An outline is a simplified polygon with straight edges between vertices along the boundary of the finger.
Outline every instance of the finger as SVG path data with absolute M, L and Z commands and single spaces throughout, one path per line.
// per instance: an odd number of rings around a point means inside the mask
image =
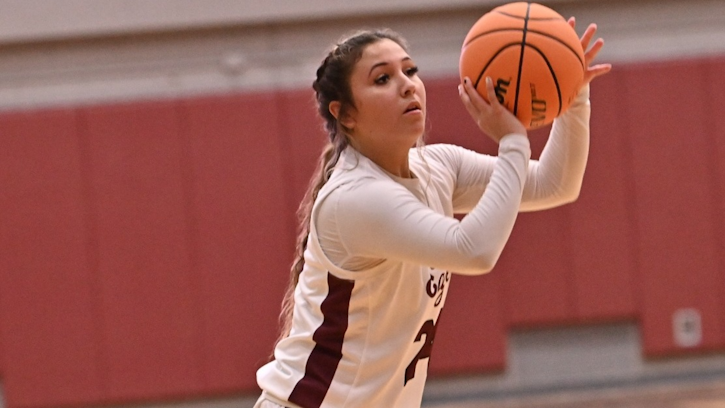
M 582 49 L 586 51 L 589 47 L 589 45 L 597 30 L 597 28 L 596 24 L 591 23 L 587 28 L 584 34 L 582 35 L 581 40 Z
M 573 16 L 569 18 L 567 22 L 571 27 L 575 29 L 576 27 L 576 23 L 575 16 L 574 18 Z
M 607 73 L 611 71 L 613 65 L 609 64 L 600 64 L 598 65 L 593 66 L 588 70 L 588 74 L 593 78 Z
M 604 45 L 604 40 L 600 38 L 595 41 L 595 42 L 590 49 L 586 51 L 585 56 L 585 58 L 587 65 L 593 60 L 594 60 Z
M 467 92 L 462 84 L 459 84 L 458 89 L 460 98 L 469 114 L 475 119 L 478 115 L 478 111 L 473 105 Z
M 474 87 L 470 79 L 465 77 L 464 82 L 464 87 L 467 93 L 472 104 L 478 112 L 485 111 L 490 108 L 491 102 L 490 96 L 486 95 L 490 102 L 488 102 L 482 97 Z M 494 100 L 495 98 L 495 92 L 494 94 Z
M 589 69 L 585 75 L 584 83 L 589 83 L 596 78 L 609 72 L 613 69 L 611 64 L 600 64 L 589 68 Z
M 487 96 L 491 106 L 495 106 L 499 105 L 499 103 L 491 77 L 486 76 L 485 83 L 487 92 Z

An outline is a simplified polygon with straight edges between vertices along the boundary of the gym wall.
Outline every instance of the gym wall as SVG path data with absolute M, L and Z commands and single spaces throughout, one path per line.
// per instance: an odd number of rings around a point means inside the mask
M 324 139 L 308 85 L 326 50 L 340 35 L 358 27 L 389 26 L 407 36 L 427 87 L 431 130 L 427 143 L 448 142 L 492 154 L 496 148 L 478 131 L 457 99 L 457 58 L 463 36 L 477 18 L 498 3 L 460 0 L 440 9 L 437 2 L 300 2 L 290 8 L 282 1 L 265 2 L 265 7 L 232 1 L 178 2 L 108 2 L 90 7 L 87 1 L 0 1 L 0 44 L 0 347 L 0 371 L 7 407 L 56 407 L 156 401 L 257 393 L 253 372 L 268 359 L 277 331 L 277 317 L 293 252 L 296 210 Z M 588 22 L 597 22 L 607 43 L 599 60 L 615 63 L 615 70 L 592 85 L 592 152 L 579 201 L 552 211 L 522 214 L 498 266 L 488 276 L 454 278 L 430 367 L 433 376 L 502 372 L 506 367 L 506 336 L 513 330 L 637 321 L 642 333 L 642 354 L 648 359 L 725 351 L 723 230 L 725 121 L 718 113 L 725 94 L 725 7 L 721 2 L 582 1 L 546 3 L 566 15 L 577 15 L 580 33 Z M 546 141 L 546 129 L 531 135 L 536 154 Z

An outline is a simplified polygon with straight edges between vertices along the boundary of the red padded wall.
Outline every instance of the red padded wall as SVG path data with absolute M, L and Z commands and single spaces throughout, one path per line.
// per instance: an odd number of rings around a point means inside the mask
M 432 375 L 499 370 L 505 368 L 506 352 L 506 330 L 502 315 L 500 294 L 502 282 L 502 275 L 495 271 L 488 275 L 475 277 L 456 276 L 452 278 L 445 306 L 441 314 L 440 327 L 436 335 L 436 342 L 430 363 L 430 371 Z M 452 143 L 480 151 L 495 151 L 495 144 L 479 130 L 461 103 L 458 95 L 456 78 L 426 81 L 429 128 L 428 143 Z
M 710 154 L 712 149 L 707 112 L 718 112 L 716 107 L 707 105 L 706 91 L 709 86 L 704 80 L 705 71 L 700 60 L 631 66 L 625 71 L 621 89 L 627 108 L 627 130 L 629 145 L 632 150 L 636 222 L 638 238 L 638 281 L 641 286 L 641 316 L 644 352 L 651 357 L 683 351 L 673 341 L 672 314 L 680 308 L 695 308 L 702 314 L 703 342 L 699 349 L 707 349 L 722 344 L 723 332 L 720 293 L 722 277 L 719 267 L 715 236 L 720 232 L 713 222 L 714 208 L 713 190 L 721 187 L 713 184 Z
M 502 295 L 507 324 L 511 327 L 524 327 L 557 324 L 570 321 L 573 316 L 573 295 L 570 250 L 568 214 L 566 208 L 556 208 L 544 212 L 524 213 L 519 215 L 510 239 L 494 271 L 504 275 L 504 284 Z
M 454 276 L 451 280 L 446 304 L 441 313 L 440 322 L 430 363 L 431 376 L 440 375 L 475 373 L 505 370 L 506 362 L 506 329 L 501 311 L 501 293 L 502 279 L 496 273 L 483 276 Z
M 725 186 L 725 140 L 725 115 L 719 114 L 719 110 L 725 105 L 725 83 L 722 79 L 725 75 L 725 57 L 706 60 L 705 82 L 707 91 L 706 98 L 708 109 L 706 113 L 705 124 L 708 129 L 709 142 L 711 146 L 709 159 L 712 164 L 712 191 L 715 202 L 715 211 L 713 215 L 713 222 L 717 231 L 714 242 L 717 248 L 718 258 L 718 269 L 721 271 L 718 284 L 712 285 L 719 289 L 719 302 L 720 323 L 721 327 L 725 327 L 725 237 L 722 233 L 725 228 L 725 191 L 722 186 Z M 724 335 L 720 347 L 725 347 L 725 337 Z
M 620 98 L 623 75 L 621 70 L 615 69 L 610 73 L 594 81 L 591 86 L 592 115 L 590 124 L 591 132 L 590 153 L 580 198 L 567 208 L 570 214 L 570 230 L 573 288 L 575 296 L 574 311 L 577 320 L 584 322 L 633 318 L 636 313 L 634 286 L 635 259 L 634 202 L 632 187 L 632 159 L 622 119 L 627 109 L 626 105 L 615 102 Z
M 508 327 L 528 327 L 566 323 L 574 318 L 573 307 L 574 299 L 571 264 L 570 218 L 568 206 L 546 210 L 520 214 L 506 247 L 496 267 L 503 276 L 504 283 L 502 291 L 502 295 L 505 318 Z M 529 132 L 533 159 L 538 159 L 548 138 L 550 126 Z
M 297 227 L 295 215 L 307 189 L 323 148 L 329 139 L 323 127 L 323 121 L 318 116 L 316 104 L 312 89 L 305 89 L 278 93 L 276 97 L 279 114 L 278 118 L 281 148 L 283 152 L 282 169 L 285 175 L 281 180 L 289 206 L 284 215 Z M 292 259 L 292 250 L 287 256 Z
M 2 341 L 2 329 L 0 326 L 0 380 L 3 378 L 4 374 L 4 365 L 5 367 L 4 358 L 4 349 Z M 1 317 L 0 319 L 0 323 L 2 321 Z M 1 297 L 1 292 L 0 295 Z
M 2 189 L 0 196 L 0 325 L 4 350 L 3 384 L 6 403 L 9 407 L 36 406 L 53 406 L 94 402 L 103 394 L 102 369 L 99 359 L 102 340 L 99 323 L 99 281 L 89 260 L 89 236 L 83 161 L 80 156 L 75 112 L 69 110 L 4 114 L 0 119 L 0 182 Z
M 104 377 L 108 383 L 108 398 L 112 400 L 156 398 L 166 395 L 192 394 L 200 389 L 200 302 L 198 288 L 198 277 L 192 274 L 188 242 L 189 231 L 186 214 L 188 195 L 184 190 L 181 175 L 182 164 L 177 112 L 173 103 L 165 102 L 89 108 L 81 109 L 83 149 L 88 157 L 92 213 L 90 221 L 94 226 L 97 239 L 97 264 L 103 313 L 101 319 L 104 336 Z
M 279 140 L 279 112 L 275 96 L 270 94 L 212 97 L 183 101 L 181 110 L 186 174 L 192 191 L 190 209 L 193 234 L 192 249 L 193 263 L 197 272 L 201 306 L 203 352 L 201 369 L 206 391 L 235 391 L 241 389 L 256 389 L 255 370 L 267 361 L 277 334 L 277 318 L 288 275 L 292 245 L 292 226 L 289 216 L 285 184 L 290 175 L 285 172 L 283 148 Z

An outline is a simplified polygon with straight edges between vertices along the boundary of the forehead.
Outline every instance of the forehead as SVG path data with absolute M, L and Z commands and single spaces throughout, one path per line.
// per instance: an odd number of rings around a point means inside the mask
M 357 65 L 359 68 L 370 67 L 381 62 L 393 62 L 400 61 L 409 56 L 407 52 L 398 44 L 396 42 L 389 39 L 383 39 L 381 40 L 369 45 L 364 49 L 360 60 Z

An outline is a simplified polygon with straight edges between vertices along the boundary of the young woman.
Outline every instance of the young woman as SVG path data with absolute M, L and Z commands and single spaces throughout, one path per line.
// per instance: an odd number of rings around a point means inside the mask
M 256 407 L 407 408 L 420 406 L 438 320 L 453 271 L 463 274 L 482 274 L 491 270 L 502 252 L 519 211 L 541 210 L 573 201 L 578 196 L 588 154 L 589 122 L 588 82 L 609 70 L 609 65 L 589 66 L 603 44 L 601 39 L 588 48 L 597 28 L 591 25 L 582 37 L 587 69 L 581 92 L 568 111 L 556 121 L 539 161 L 530 161 L 530 149 L 525 127 L 497 101 L 490 79 L 485 85 L 490 105 L 475 91 L 468 79 L 458 88 L 462 102 L 481 130 L 500 145 L 495 158 L 446 144 L 423 146 L 421 141 L 426 125 L 426 92 L 403 38 L 390 31 L 363 31 L 339 43 L 322 62 L 313 85 L 319 109 L 330 138 L 300 210 L 300 235 L 288 293 L 284 303 L 285 327 L 272 361 L 258 370 L 257 377 L 263 392 Z M 453 213 L 468 213 L 460 222 Z

